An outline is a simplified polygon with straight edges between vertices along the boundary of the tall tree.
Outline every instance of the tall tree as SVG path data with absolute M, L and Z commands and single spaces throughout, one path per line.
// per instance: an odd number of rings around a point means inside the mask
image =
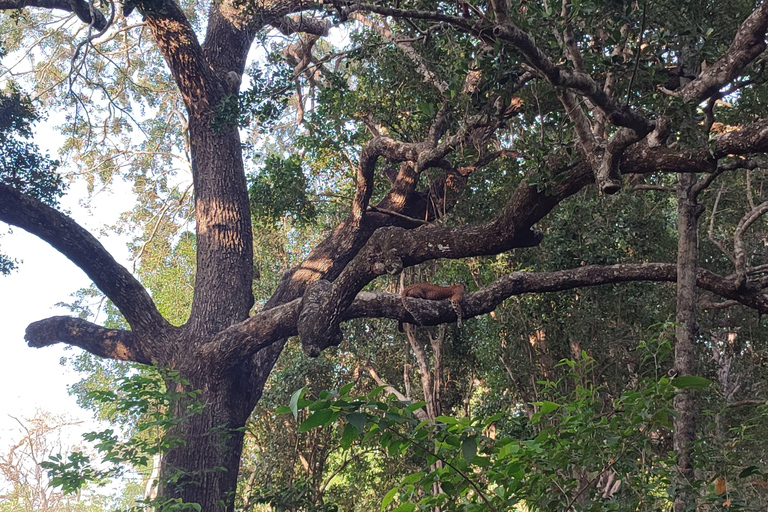
M 25 338 L 33 348 L 64 342 L 101 356 L 171 368 L 180 372 L 206 405 L 202 413 L 178 425 L 176 435 L 185 442 L 164 454 L 160 495 L 200 504 L 203 510 L 232 510 L 245 424 L 288 337 L 298 335 L 310 356 L 342 341 L 341 323 L 354 318 L 385 317 L 428 326 L 457 320 L 448 301 L 413 301 L 406 311 L 397 294 L 361 291 L 377 278 L 427 261 L 485 256 L 538 245 L 544 235 L 534 227 L 564 201 L 593 182 L 603 194 L 665 188 L 657 177 L 669 173 L 721 175 L 725 171 L 761 167 L 760 155 L 768 150 L 768 123 L 760 96 L 768 20 L 768 2 L 621 2 L 611 1 L 549 2 L 400 2 L 395 6 L 336 1 L 309 3 L 292 0 L 211 2 L 204 21 L 195 8 L 169 0 L 125 1 L 123 14 L 136 10 L 144 17 L 140 28 L 125 24 L 114 3 L 0 0 L 3 10 L 57 10 L 71 13 L 87 26 L 86 39 L 73 47 L 70 87 L 78 106 L 95 113 L 104 105 L 77 90 L 78 80 L 101 92 L 110 109 L 121 108 L 129 114 L 133 104 L 116 100 L 162 83 L 162 70 L 149 54 L 142 56 L 150 72 L 139 85 L 117 65 L 112 77 L 102 70 L 112 58 L 136 62 L 130 47 L 112 51 L 127 31 L 148 29 L 183 99 L 186 140 L 175 141 L 189 150 L 194 192 L 196 274 L 189 318 L 177 326 L 162 316 L 149 293 L 131 272 L 118 264 L 93 236 L 62 213 L 10 183 L 0 183 L 0 220 L 38 235 L 72 260 L 119 309 L 131 329 L 108 329 L 76 318 L 52 317 L 30 325 Z M 254 238 L 236 100 L 253 43 L 270 30 L 303 35 L 282 50 L 294 67 L 292 78 L 301 80 L 295 105 L 302 120 L 305 94 L 316 94 L 321 105 L 334 105 L 348 117 L 323 120 L 322 128 L 306 135 L 338 146 L 354 168 L 354 191 L 345 217 L 283 278 L 261 308 L 253 312 Z M 676 281 L 677 265 L 668 262 L 586 266 L 543 273 L 513 272 L 464 297 L 464 318 L 486 314 L 511 295 L 630 281 Z M 747 257 L 735 231 L 735 273 L 723 276 L 700 267 L 695 274 L 697 287 L 764 313 L 768 308 L 765 284 Z M 332 25 L 364 28 L 360 46 L 339 54 L 317 54 Z M 489 184 L 490 199 L 477 222 L 462 222 L 450 216 L 459 201 Z M 714 123 L 726 98 L 738 107 L 728 126 Z M 35 18 L 21 18 L 14 41 L 24 41 L 24 31 L 40 29 Z M 348 68 L 332 70 L 325 63 L 349 56 Z M 266 89 L 265 73 L 256 73 L 253 91 Z M 317 145 L 310 167 L 327 165 Z M 82 71 L 89 58 L 99 60 L 91 73 Z M 51 81 L 45 66 L 35 76 Z M 152 107 L 164 112 L 170 105 L 157 102 Z M 186 385 L 177 380 L 168 383 L 179 391 Z M 342 150 L 358 148 L 354 160 Z M 752 99 L 740 109 L 739 97 Z M 347 123 L 361 128 L 350 135 Z M 502 171 L 483 177 L 488 168 Z M 179 418 L 187 404 L 178 403 Z

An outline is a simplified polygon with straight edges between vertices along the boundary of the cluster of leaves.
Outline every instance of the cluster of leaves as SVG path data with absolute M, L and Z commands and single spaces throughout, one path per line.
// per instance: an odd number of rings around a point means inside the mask
M 262 68 L 251 66 L 248 71 L 251 87 L 242 93 L 229 95 L 217 108 L 217 117 L 213 122 L 215 126 L 237 125 L 242 126 L 250 126 L 260 133 L 270 129 L 283 114 L 290 98 L 294 92 L 292 84 L 292 70 L 276 55 L 270 54 L 269 59 L 271 67 Z
M 249 191 L 251 210 L 255 219 L 275 224 L 289 214 L 300 224 L 310 223 L 316 217 L 317 213 L 308 193 L 308 183 L 302 168 L 302 161 L 298 156 L 294 155 L 284 159 L 276 155 L 269 155 L 266 160 L 263 169 L 253 177 Z
M 31 101 L 17 90 L 12 90 L 7 94 L 0 92 L 0 182 L 13 187 L 25 194 L 40 200 L 54 207 L 64 192 L 65 187 L 61 177 L 56 171 L 60 162 L 51 160 L 45 155 L 41 154 L 37 145 L 27 141 L 33 136 L 32 127 L 38 116 L 32 106 Z
M 272 507 L 273 510 L 300 510 L 303 512 L 337 512 L 339 508 L 335 503 L 325 503 L 317 504 L 315 501 L 315 490 L 311 481 L 304 479 L 289 486 L 269 485 L 264 486 L 253 499 L 253 504 L 266 504 Z
M 153 456 L 164 453 L 184 442 L 173 434 L 174 428 L 202 411 L 204 404 L 198 400 L 199 391 L 172 391 L 177 388 L 188 387 L 189 383 L 173 370 L 156 371 L 145 369 L 116 379 L 116 390 L 98 389 L 88 391 L 88 400 L 107 415 L 133 425 L 128 436 L 112 428 L 84 434 L 84 439 L 93 445 L 98 452 L 100 461 L 96 460 L 80 451 L 74 451 L 65 456 L 58 454 L 41 463 L 41 467 L 48 471 L 52 486 L 61 488 L 65 494 L 74 493 L 92 483 L 103 485 L 131 470 L 151 468 Z M 138 512 L 148 506 L 162 512 L 174 512 L 188 510 L 201 510 L 198 504 L 184 503 L 177 499 L 164 500 L 156 499 L 136 499 L 135 506 L 123 512 Z M 178 473 L 170 476 L 165 485 L 180 484 L 184 475 Z M 183 414 L 178 414 L 178 403 L 184 403 Z
M 562 382 L 546 382 L 541 396 L 547 399 L 532 404 L 538 407 L 530 422 L 535 435 L 527 439 L 497 435 L 497 424 L 511 419 L 500 413 L 483 417 L 463 417 L 441 416 L 432 421 L 418 421 L 414 414 L 425 402 L 409 403 L 382 397 L 383 385 L 362 397 L 350 396 L 354 383 L 347 384 L 336 391 L 322 391 L 316 400 L 307 400 L 305 387 L 293 394 L 289 405 L 277 408 L 276 413 L 299 415 L 304 408 L 309 415 L 299 425 L 299 432 L 307 432 L 319 427 L 332 427 L 342 430 L 340 447 L 347 451 L 356 443 L 375 443 L 391 457 L 418 459 L 423 468 L 406 476 L 383 497 L 382 509 L 403 512 L 418 510 L 473 511 L 509 510 L 521 503 L 539 510 L 614 510 L 657 509 L 668 505 L 675 491 L 673 487 L 674 459 L 663 449 L 661 439 L 670 435 L 673 397 L 677 391 L 709 388 L 710 381 L 699 377 L 650 377 L 608 404 L 590 377 L 596 369 L 593 361 L 583 352 L 581 362 L 563 361 L 559 364 L 567 369 L 571 392 L 564 394 L 558 390 Z M 696 486 L 706 491 L 706 482 L 695 482 Z M 716 489 L 708 490 L 716 501 Z M 647 357 L 659 358 L 658 350 Z M 516 416 L 514 421 L 525 422 L 524 418 Z
M 65 190 L 65 185 L 57 171 L 60 162 L 51 159 L 41 153 L 37 145 L 28 141 L 33 136 L 32 127 L 38 116 L 28 98 L 14 87 L 7 92 L 0 91 L 0 183 L 10 186 L 51 206 L 55 206 Z M 17 262 L 5 255 L 0 254 L 0 275 L 9 274 L 16 266 Z
M 253 124 L 260 130 L 268 130 L 283 113 L 294 91 L 292 85 L 292 71 L 283 60 L 274 54 L 270 54 L 270 66 L 266 68 L 266 77 L 264 68 L 251 67 L 248 72 L 251 84 L 250 88 L 240 95 L 240 122 L 242 126 Z

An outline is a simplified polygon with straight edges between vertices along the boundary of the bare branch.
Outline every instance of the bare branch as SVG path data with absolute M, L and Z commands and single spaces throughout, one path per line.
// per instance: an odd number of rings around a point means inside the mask
M 558 96 L 574 126 L 580 144 L 587 158 L 591 160 L 595 158 L 595 151 L 598 146 L 598 140 L 592 131 L 589 119 L 580 104 L 575 94 L 568 90 L 564 90 Z
M 733 300 L 728 300 L 719 302 L 715 302 L 704 300 L 699 300 L 697 303 L 697 307 L 703 309 L 713 310 L 726 309 L 735 306 L 740 305 L 739 301 Z
M 736 158 L 719 165 L 717 160 L 768 152 L 768 117 L 744 126 L 739 129 L 718 135 L 710 139 L 710 147 L 685 151 L 681 151 L 665 146 L 652 146 L 648 144 L 636 144 L 627 149 L 620 164 L 624 173 L 639 173 L 644 174 L 654 172 L 697 173 L 714 173 L 720 166 L 725 170 L 733 170 L 741 168 L 753 159 Z
M 108 329 L 78 318 L 57 316 L 31 323 L 27 328 L 25 338 L 30 347 L 39 348 L 62 342 L 70 345 L 79 347 L 97 356 L 120 360 L 136 362 L 144 364 L 153 364 L 151 358 L 143 351 L 134 334 L 130 331 L 115 329 Z
M 746 250 L 743 238 L 744 233 L 749 227 L 753 223 L 759 218 L 768 212 L 768 200 L 752 210 L 740 220 L 734 233 L 734 255 L 736 267 L 736 276 L 735 285 L 737 289 L 743 286 L 746 281 L 747 272 L 746 269 Z
M 734 257 L 725 247 L 722 243 L 714 238 L 714 223 L 717 212 L 718 205 L 724 191 L 724 184 L 722 184 L 715 198 L 714 204 L 713 204 L 707 236 L 709 241 L 715 245 L 734 265 L 736 265 L 736 261 Z
M 580 72 L 584 72 L 584 66 L 582 57 L 577 44 L 571 20 L 571 4 L 569 0 L 562 0 L 561 16 L 565 27 L 563 35 L 563 44 L 566 55 L 573 64 L 576 71 Z
M 100 31 L 105 29 L 108 25 L 108 21 L 101 12 L 96 9 L 91 10 L 90 4 L 83 0 L 0 0 L 0 10 L 9 10 L 22 9 L 25 7 L 33 7 L 60 10 L 76 14 L 81 21 L 87 25 L 91 25 L 96 29 Z
M 554 292 L 588 286 L 644 281 L 675 282 L 677 277 L 677 265 L 670 263 L 651 263 L 647 264 L 623 264 L 608 266 L 587 266 L 555 272 L 516 272 L 503 276 L 481 290 L 465 295 L 462 307 L 464 319 L 489 313 L 509 297 L 530 293 Z M 300 333 L 299 313 L 304 305 L 298 300 L 266 310 L 225 330 L 199 349 L 198 355 L 209 364 L 213 372 L 224 372 L 260 350 L 281 340 Z M 410 311 L 404 310 L 400 295 L 386 292 L 360 292 L 338 316 L 331 318 L 338 330 L 338 323 L 352 319 L 384 317 L 408 322 L 415 313 L 423 325 L 435 325 L 456 321 L 456 313 L 450 302 L 412 299 L 408 302 Z M 722 277 L 703 269 L 697 269 L 697 287 L 728 299 L 734 300 L 761 313 L 768 313 L 768 296 L 761 287 L 750 281 L 736 290 L 734 277 Z M 318 292 L 312 300 L 315 308 L 303 321 L 308 322 L 322 310 L 331 309 L 333 304 L 319 300 L 333 290 L 330 282 L 323 281 L 310 285 Z M 317 348 L 316 355 L 329 344 L 312 345 Z M 304 334 L 312 337 L 313 333 L 305 323 Z M 323 325 L 317 325 L 316 330 L 323 330 Z M 336 343 L 341 340 L 337 337 L 332 340 Z
M 158 333 L 170 326 L 158 311 L 149 294 L 127 269 L 117 263 L 96 238 L 69 217 L 33 198 L 24 195 L 9 186 L 0 184 L 0 221 L 19 227 L 41 238 L 60 252 L 86 273 L 89 277 L 106 296 L 115 303 L 134 331 Z
M 631 282 L 649 281 L 658 282 L 675 282 L 677 277 L 676 265 L 671 263 L 651 263 L 647 264 L 623 264 L 607 266 L 594 265 L 553 272 L 516 272 L 503 276 L 479 291 L 465 295 L 463 305 L 463 316 L 467 318 L 483 315 L 491 312 L 502 302 L 510 297 L 531 293 L 555 292 L 582 287 Z M 363 317 L 384 317 L 406 321 L 415 313 L 424 325 L 436 325 L 455 321 L 455 312 L 448 301 L 433 301 L 417 299 L 409 300 L 410 313 L 404 310 L 398 294 L 382 292 L 361 292 L 344 315 L 345 320 Z M 763 313 L 768 311 L 768 297 L 762 289 L 749 283 L 741 291 L 735 291 L 733 277 L 722 277 L 703 269 L 697 269 L 697 287 L 727 298 Z
M 389 394 L 394 394 L 399 401 L 406 402 L 410 401 L 409 399 L 394 387 L 384 382 L 374 369 L 368 366 L 367 370 L 372 379 L 376 382 L 378 386 L 385 386 L 385 392 Z M 413 411 L 414 414 L 419 421 L 427 421 L 429 418 L 426 412 L 422 407 Z
M 631 190 L 634 191 L 651 191 L 649 190 L 664 192 L 673 192 L 676 190 L 673 188 L 661 185 L 647 184 L 635 184 L 637 185 L 632 185 Z
M 346 12 L 365 11 L 400 18 L 407 18 L 429 20 L 450 24 L 461 31 L 472 34 L 487 42 L 492 43 L 498 38 L 510 44 L 518 50 L 528 62 L 535 69 L 554 86 L 570 88 L 587 97 L 597 106 L 604 111 L 608 120 L 615 125 L 631 128 L 639 133 L 643 132 L 648 133 L 653 129 L 653 124 L 642 116 L 614 102 L 588 74 L 557 65 L 537 46 L 531 36 L 507 20 L 496 24 L 489 24 L 486 17 L 482 23 L 470 24 L 466 19 L 434 12 L 392 8 L 373 4 L 359 3 L 343 7 Z
M 650 131 L 636 131 L 630 128 L 622 127 L 610 137 L 605 148 L 605 152 L 595 173 L 596 181 L 601 192 L 608 194 L 612 194 L 619 191 L 621 184 L 621 173 L 619 166 L 621 160 L 627 148 L 643 139 Z

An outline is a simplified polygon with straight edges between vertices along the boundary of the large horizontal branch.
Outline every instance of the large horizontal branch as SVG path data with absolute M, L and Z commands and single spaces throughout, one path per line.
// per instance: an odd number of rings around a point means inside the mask
M 532 293 L 555 292 L 583 287 L 632 282 L 675 282 L 677 277 L 676 265 L 671 263 L 653 263 L 649 264 L 622 264 L 607 266 L 594 265 L 553 272 L 516 272 L 503 276 L 479 291 L 464 295 L 462 307 L 463 319 L 488 314 L 509 297 Z M 221 333 L 200 349 L 199 356 L 208 363 L 213 371 L 223 372 L 265 347 L 285 338 L 299 334 L 298 325 L 302 302 L 298 299 L 291 302 L 259 313 Z M 337 320 L 341 322 L 359 318 L 389 318 L 408 323 L 419 323 L 423 325 L 435 325 L 457 321 L 456 312 L 449 302 L 409 298 L 409 311 L 404 308 L 399 294 L 363 291 L 359 293 Z M 737 290 L 734 276 L 722 277 L 700 268 L 697 272 L 697 287 L 761 312 L 768 313 L 768 297 L 763 288 L 750 281 Z
M 330 23 L 326 20 L 317 19 L 311 16 L 299 15 L 295 16 L 284 16 L 270 23 L 284 35 L 290 35 L 296 33 L 304 33 L 319 36 L 327 36 L 330 28 Z
M 718 160 L 733 156 L 739 156 L 750 155 L 768 152 L 768 119 L 761 119 L 739 129 L 713 137 L 706 147 L 684 150 L 664 146 L 652 147 L 646 144 L 636 144 L 628 149 L 624 154 L 621 164 L 622 174 L 632 173 L 643 174 L 655 172 L 692 173 L 704 172 L 708 173 L 715 172 L 718 168 Z M 737 164 L 734 168 L 740 168 Z
M 296 299 L 290 302 L 268 309 L 264 309 L 255 315 L 242 322 L 235 324 L 219 333 L 209 342 L 200 347 L 197 355 L 209 368 L 210 373 L 219 373 L 227 371 L 245 361 L 264 348 L 270 346 L 279 341 L 297 335 L 296 327 L 301 307 L 301 299 Z
M 22 9 L 25 7 L 35 7 L 39 8 L 60 10 L 76 14 L 82 22 L 91 25 L 98 30 L 102 30 L 106 28 L 107 24 L 107 20 L 103 14 L 97 9 L 91 10 L 89 3 L 81 0 L 0 0 L 0 10 L 7 10 Z M 93 17 L 90 13 L 93 12 Z
M 0 220 L 23 229 L 47 242 L 85 272 L 96 285 L 120 310 L 134 331 L 152 334 L 169 327 L 145 289 L 127 269 L 118 263 L 96 238 L 69 217 L 37 200 L 22 194 L 11 187 L 0 183 Z
M 53 345 L 60 342 L 79 347 L 97 356 L 119 360 L 136 362 L 146 364 L 152 364 L 151 358 L 143 352 L 135 336 L 131 331 L 105 328 L 78 318 L 57 316 L 31 323 L 27 328 L 25 338 L 29 346 L 37 348 Z
M 463 319 L 489 314 L 510 297 L 533 293 L 557 292 L 581 287 L 632 282 L 675 282 L 677 278 L 676 263 L 652 263 L 648 264 L 622 264 L 606 266 L 593 265 L 553 272 L 516 272 L 503 276 L 479 291 L 465 295 L 462 305 Z M 400 295 L 384 292 L 361 292 L 343 316 L 344 320 L 367 317 L 384 317 L 406 322 L 414 322 L 416 316 L 422 325 L 435 325 L 457 321 L 456 313 L 449 301 L 436 301 L 409 298 L 409 312 L 403 308 Z M 703 269 L 697 269 L 697 287 L 732 300 L 763 313 L 768 312 L 768 296 L 763 289 L 753 284 L 748 284 L 746 289 L 736 289 L 734 276 L 722 277 Z

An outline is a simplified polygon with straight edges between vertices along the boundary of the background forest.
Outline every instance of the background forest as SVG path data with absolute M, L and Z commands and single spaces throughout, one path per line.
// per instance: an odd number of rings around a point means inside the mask
M 27 424 L 26 438 L 0 456 L 0 511 L 193 510 L 291 511 L 764 510 L 768 507 L 768 309 L 768 200 L 766 40 L 768 4 L 754 1 L 605 0 L 351 3 L 148 0 L 120 3 L 0 0 L 0 220 L 46 239 L 90 275 L 95 284 L 67 300 L 73 318 L 56 317 L 30 325 L 26 341 L 35 348 L 63 341 L 77 347 L 68 361 L 83 377 L 72 389 L 80 404 L 110 424 L 67 454 L 47 439 L 60 426 L 55 418 L 39 417 Z M 54 210 L 69 184 L 84 182 L 90 195 L 113 187 L 136 195 L 135 207 L 107 229 L 129 236 L 134 268 L 124 270 Z M 447 301 L 400 300 L 405 285 L 464 283 L 461 323 Z M 34 145 L 34 126 L 57 124 L 66 141 L 55 161 Z M 0 273 L 14 272 L 13 246 L 2 246 Z M 23 463 L 32 452 L 45 469 Z

